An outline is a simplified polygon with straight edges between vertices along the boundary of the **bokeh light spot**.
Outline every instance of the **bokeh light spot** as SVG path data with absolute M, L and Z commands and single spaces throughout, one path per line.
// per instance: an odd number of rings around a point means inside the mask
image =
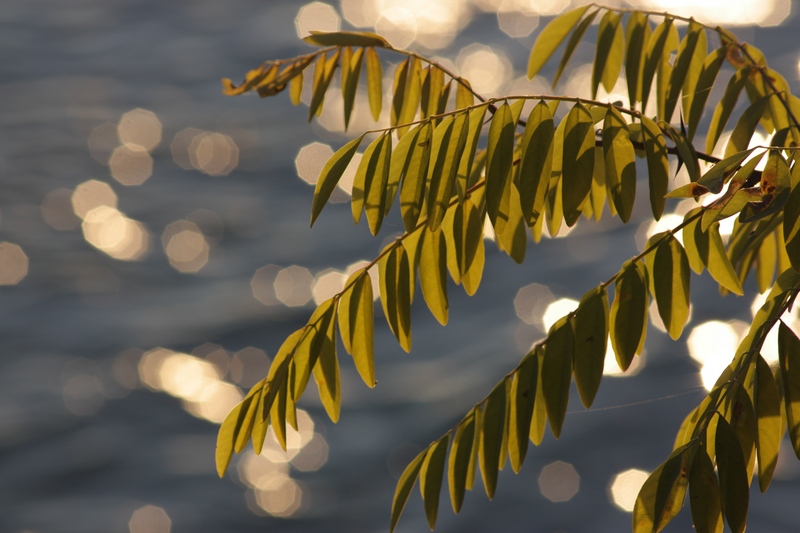
M 329 145 L 317 142 L 314 142 L 302 147 L 295 159 L 295 164 L 297 171 L 299 177 L 308 184 L 315 185 L 325 164 L 331 157 L 334 153 Z
M 19 245 L 3 241 L 5 242 L 0 242 L 0 285 L 16 285 L 27 276 L 29 263 L 27 256 Z
M 627 512 L 632 512 L 639 491 L 646 480 L 650 476 L 647 472 L 637 469 L 629 469 L 618 474 L 614 477 L 609 488 L 612 502 L 621 509 Z
M 550 290 L 546 286 L 535 283 L 520 288 L 515 298 L 514 303 L 517 316 L 527 324 L 534 325 L 541 329 L 544 329 L 543 317 L 548 306 L 556 300 Z
M 193 137 L 188 148 L 189 159 L 193 168 L 212 176 L 220 176 L 227 175 L 238 166 L 239 149 L 236 143 L 229 135 L 213 132 L 204 132 Z
M 148 152 L 152 151 L 161 142 L 162 134 L 162 125 L 156 115 L 151 111 L 140 108 L 136 108 L 122 115 L 117 127 L 117 131 L 120 142 L 124 145 L 131 147 L 137 147 Z
M 299 486 L 296 481 L 288 477 L 273 476 L 267 481 L 259 486 L 255 490 L 255 498 L 258 505 L 267 512 L 274 516 L 287 518 L 295 514 L 300 508 L 302 501 L 302 490 Z
M 174 161 L 182 168 L 186 170 L 190 170 L 195 168 L 190 157 L 189 149 L 194 139 L 205 132 L 196 128 L 190 127 L 182 130 L 175 134 L 170 145 L 170 150 Z
M 264 350 L 253 347 L 247 347 L 233 354 L 230 364 L 230 368 L 231 378 L 240 385 L 247 388 L 251 387 L 267 375 L 271 361 Z
M 251 281 L 251 290 L 255 298 L 261 303 L 266 306 L 278 305 L 280 302 L 276 297 L 274 285 L 275 279 L 281 270 L 279 266 L 271 264 L 260 268 L 256 271 Z
M 293 265 L 280 271 L 277 275 L 274 282 L 274 289 L 277 299 L 287 306 L 292 307 L 302 306 L 309 302 L 313 296 L 312 290 L 313 278 L 308 269 L 295 265 Z
M 82 219 L 86 216 L 87 213 L 97 207 L 104 206 L 116 208 L 118 200 L 117 196 L 109 184 L 93 179 L 82 183 L 75 188 L 71 198 L 72 207 L 75 215 Z
M 185 220 L 179 220 L 167 226 L 162 235 L 162 245 L 172 267 L 183 273 L 196 273 L 205 266 L 209 258 L 209 246 L 203 234 L 195 223 Z
M 45 197 L 41 205 L 41 210 L 42 216 L 46 223 L 53 228 L 60 231 L 66 231 L 74 229 L 80 224 L 80 219 L 76 216 L 72 207 L 72 191 L 65 188 L 58 188 L 48 193 Z
M 693 328 L 687 339 L 687 343 L 690 356 L 696 361 L 702 365 L 701 376 L 704 387 L 708 390 L 712 388 L 720 374 L 733 359 L 739 342 L 739 335 L 731 324 L 719 321 L 713 320 L 700 324 Z
M 538 14 L 534 11 L 526 6 L 518 0 L 504 0 L 497 11 L 498 24 L 501 30 L 511 37 L 517 38 L 529 36 L 538 25 L 539 21 Z
M 127 186 L 135 186 L 140 185 L 149 179 L 152 174 L 153 168 L 153 161 L 151 155 L 144 149 L 136 145 L 123 145 L 114 150 L 109 160 L 109 164 L 112 177 L 120 183 Z
M 86 214 L 82 225 L 83 233 L 86 241 L 115 259 L 129 261 L 141 259 L 149 251 L 150 234 L 144 225 L 125 216 L 115 208 L 107 206 L 100 206 L 93 209 Z
M 549 330 L 556 321 L 578 308 L 579 301 L 569 298 L 560 298 L 547 305 L 547 306 L 542 316 L 542 320 L 545 330 Z
M 539 475 L 538 482 L 540 490 L 543 496 L 553 502 L 563 502 L 571 500 L 579 490 L 580 482 L 580 476 L 572 465 L 568 463 L 560 461 L 556 461 L 544 467 Z
M 301 7 L 295 19 L 295 24 L 297 35 L 301 38 L 310 35 L 312 30 L 330 32 L 339 31 L 341 22 L 339 15 L 331 5 L 320 2 L 312 2 Z
M 171 521 L 168 515 L 163 508 L 151 505 L 147 505 L 136 510 L 132 515 L 129 522 L 129 529 L 130 533 L 170 533 L 171 527 Z
M 319 305 L 336 294 L 342 291 L 346 282 L 347 278 L 344 273 L 333 269 L 326 269 L 315 276 L 312 292 L 315 304 Z
M 116 124 L 110 123 L 105 123 L 93 128 L 87 139 L 89 150 L 91 157 L 103 165 L 107 165 L 110 157 L 114 149 L 119 145 L 118 128 Z
M 460 75 L 468 79 L 475 91 L 481 94 L 492 94 L 500 90 L 510 79 L 513 73 L 511 64 L 504 51 L 479 44 L 473 44 L 461 49 L 456 62 Z

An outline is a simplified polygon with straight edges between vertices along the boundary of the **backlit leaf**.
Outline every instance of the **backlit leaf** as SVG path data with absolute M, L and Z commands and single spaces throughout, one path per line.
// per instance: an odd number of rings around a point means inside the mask
M 485 115 L 488 105 L 481 105 L 469 111 L 467 136 L 465 148 L 460 160 L 457 172 L 457 179 L 456 190 L 460 201 L 464 199 L 468 185 L 468 179 L 473 170 L 473 165 L 475 161 L 475 155 Z
M 507 408 L 506 401 L 506 381 L 504 380 L 497 384 L 487 398 L 483 411 L 482 422 L 480 426 L 480 451 L 479 455 L 481 472 L 487 496 L 493 500 L 497 482 L 499 463 L 506 425 Z
M 542 384 L 547 414 L 553 434 L 557 439 L 560 434 L 568 403 L 574 353 L 574 339 L 573 320 L 568 316 L 560 319 L 550 328 L 545 346 L 543 363 L 541 371 L 542 375 Z
M 519 472 L 526 455 L 532 418 L 538 378 L 538 358 L 535 352 L 531 352 L 523 360 L 514 374 L 510 392 L 508 449 L 511 466 L 515 473 Z
M 800 272 L 800 185 L 794 184 L 791 192 L 784 209 L 783 235 L 785 244 L 785 249 L 795 271 Z M 800 168 L 796 161 L 794 169 Z
M 370 108 L 373 118 L 376 122 L 379 118 L 382 110 L 382 99 L 383 91 L 382 86 L 383 78 L 381 61 L 374 47 L 368 47 L 366 53 L 367 90 Z
M 409 87 L 409 80 L 412 63 L 418 65 L 418 59 L 414 57 L 406 57 L 395 69 L 392 93 L 392 100 L 390 118 L 390 125 L 395 126 L 399 124 L 404 124 L 400 120 L 404 102 L 406 99 L 406 92 Z
M 359 48 L 350 54 L 350 48 L 345 48 L 345 53 L 342 59 L 341 82 L 344 107 L 345 130 L 348 127 L 354 104 L 362 64 L 364 48 Z
M 729 80 L 722 98 L 718 102 L 713 113 L 706 139 L 706 143 L 705 148 L 706 152 L 711 153 L 725 128 L 741 92 L 744 87 L 749 75 L 751 69 L 747 67 L 743 69 L 737 70 Z
M 642 91 L 642 77 L 647 46 L 651 31 L 647 15 L 640 12 L 633 12 L 629 16 L 626 28 L 626 45 L 625 68 L 629 99 L 632 106 L 641 99 Z
M 372 181 L 376 173 L 382 170 L 385 160 L 382 158 L 383 146 L 386 141 L 386 135 L 381 135 L 372 141 L 365 150 L 355 174 L 351 194 L 351 209 L 354 222 L 357 225 L 362 215 L 367 198 L 368 191 L 370 191 Z
M 624 39 L 621 21 L 621 16 L 610 10 L 602 16 L 598 29 L 598 35 L 592 77 L 592 97 L 596 100 L 597 89 L 601 81 L 606 91 L 610 93 L 617 81 L 622 67 L 624 52 Z
M 765 492 L 770 484 L 777 464 L 781 438 L 783 434 L 782 428 L 780 399 L 777 385 L 771 369 L 760 354 L 756 360 L 756 375 L 754 401 L 757 429 L 757 438 L 756 442 L 759 485 L 761 492 Z
M 424 199 L 425 185 L 430 159 L 433 130 L 431 123 L 427 122 L 422 124 L 411 145 L 408 167 L 404 175 L 400 192 L 400 205 L 403 222 L 406 231 L 411 231 L 416 227 L 421 212 Z
M 619 111 L 611 105 L 606 113 L 603 128 L 603 149 L 605 165 L 605 175 L 607 186 L 617 212 L 623 222 L 628 222 L 632 212 L 635 198 L 636 176 L 634 148 L 630 141 L 627 124 Z
M 719 484 L 711 460 L 705 450 L 700 449 L 695 456 L 689 477 L 689 488 L 692 519 L 697 533 L 722 533 L 724 528 Z
M 350 275 L 346 285 L 352 287 L 343 293 L 339 305 L 338 321 L 341 337 L 346 350 L 352 355 L 357 371 L 367 386 L 371 388 L 375 386 L 373 329 L 374 327 L 373 291 L 369 276 L 363 268 Z
M 408 352 L 411 348 L 410 298 L 411 292 L 409 267 L 407 254 L 404 245 L 392 245 L 392 249 L 379 263 L 380 293 L 384 314 L 391 329 L 402 348 Z
M 669 163 L 666 142 L 662 131 L 654 121 L 642 115 L 641 118 L 647 162 L 651 208 L 655 219 L 660 219 L 664 209 L 665 202 L 664 198 L 669 184 Z
M 466 223 L 463 241 L 463 256 L 458 260 L 464 269 L 461 275 L 461 282 L 467 295 L 474 295 L 481 281 L 485 260 L 485 248 L 483 234 L 485 214 L 474 205 L 471 200 L 466 200 L 464 215 Z
M 696 441 L 676 449 L 665 462 L 660 465 L 647 479 L 640 490 L 635 503 L 632 515 L 634 533 L 656 533 L 662 530 L 679 512 L 683 505 L 695 454 L 698 448 Z
M 598 9 L 595 9 L 582 20 L 576 26 L 565 46 L 560 63 L 556 70 L 553 80 L 552 87 L 556 86 L 575 50 L 599 11 Z M 537 45 L 534 44 L 534 51 Z M 530 73 L 530 63 L 529 65 L 529 71 Z M 533 77 L 529 74 L 529 78 Z M 543 32 L 540 38 L 545 33 Z M 552 22 L 555 23 L 557 19 Z
M 662 61 L 662 57 L 666 46 L 674 27 L 674 22 L 672 18 L 667 16 L 655 29 L 649 39 L 643 68 L 641 85 L 642 95 L 642 109 L 646 108 L 654 78 L 658 68 Z
M 429 449 L 425 449 L 408 464 L 398 480 L 395 491 L 392 504 L 390 532 L 393 532 L 402 513 L 412 489 L 419 475 L 420 469 Z
M 760 119 L 768 107 L 770 96 L 765 96 L 755 102 L 744 111 L 740 117 L 734 129 L 726 146 L 725 153 L 725 157 L 747 149 Z
M 796 455 L 800 459 L 800 341 L 791 329 L 781 321 L 779 325 L 779 340 L 778 345 L 780 374 L 783 387 L 784 408 L 789 437 Z
M 535 397 L 529 437 L 532 443 L 537 446 L 541 444 L 544 436 L 546 426 L 547 416 L 546 404 L 544 396 L 543 374 L 544 350 L 543 346 L 537 346 L 534 350 L 535 358 L 537 361 L 538 366 L 536 392 L 536 397 Z
M 696 83 L 706 55 L 706 35 L 703 26 L 692 20 L 689 24 L 688 32 L 680 44 L 676 61 L 670 76 L 669 86 L 665 102 L 665 110 L 661 117 L 669 121 L 672 117 L 682 89 L 684 94 L 684 109 L 689 109 L 693 98 L 692 91 Z
M 574 363 L 574 372 L 577 388 L 584 406 L 590 407 L 598 390 L 603 373 L 607 345 L 609 317 L 609 305 L 606 289 L 601 286 L 588 292 L 583 296 L 576 312 L 574 324 L 575 334 Z
M 519 191 L 521 208 L 526 221 L 530 225 L 534 224 L 544 210 L 544 203 L 551 172 L 553 153 L 553 142 L 555 131 L 553 118 L 548 106 L 541 100 L 529 113 L 521 147 L 521 166 L 519 174 Z
M 316 183 L 311 213 L 311 224 L 312 226 L 324 207 L 327 203 L 329 198 L 356 152 L 365 135 L 363 135 L 350 141 L 339 149 L 325 164 Z
M 454 191 L 457 169 L 467 140 L 468 124 L 468 113 L 460 113 L 453 118 L 452 115 L 445 118 L 434 131 L 433 142 L 433 159 L 428 176 L 430 182 L 428 196 L 428 227 L 432 230 L 437 229 L 441 224 Z
M 715 441 L 716 459 L 720 482 L 723 510 L 728 524 L 733 533 L 741 533 L 745 531 L 749 498 L 749 486 L 745 461 L 738 438 L 728 422 L 723 417 L 718 417 Z
M 322 110 L 325 94 L 333 78 L 333 75 L 338 64 L 340 52 L 337 50 L 330 58 L 326 59 L 326 54 L 321 54 L 316 62 L 312 87 L 312 98 L 309 107 L 309 113 L 308 120 L 310 121 L 314 115 L 319 116 Z
M 654 293 L 660 315 L 667 331 L 673 339 L 678 339 L 688 318 L 689 308 L 690 276 L 688 259 L 682 246 L 673 236 L 669 236 L 656 249 L 653 267 Z
M 529 79 L 534 77 L 553 54 L 555 50 L 579 22 L 590 6 L 586 5 L 567 12 L 560 15 L 550 22 L 542 31 L 537 38 L 532 48 L 527 69 L 527 75 Z
M 441 228 L 432 232 L 426 228 L 422 230 L 423 235 L 421 245 L 419 265 L 419 274 L 423 296 L 431 312 L 438 321 L 443 325 L 447 324 L 449 307 L 446 288 L 446 247 Z
M 427 520 L 432 531 L 435 527 L 437 518 L 440 495 L 449 437 L 446 435 L 430 445 L 429 450 L 421 466 L 419 474 L 421 495 L 423 499 Z
M 367 172 L 371 174 L 371 180 L 369 175 L 366 180 L 366 195 L 365 210 L 370 231 L 374 236 L 379 232 L 386 209 L 385 202 L 390 169 L 392 146 L 391 133 L 386 133 L 379 138 L 379 145 L 374 149 L 377 156 L 374 166 L 370 164 L 367 168 Z
M 341 403 L 341 394 L 339 365 L 336 352 L 335 330 L 333 321 L 331 321 L 326 339 L 326 347 L 321 350 L 316 364 L 313 371 L 315 380 L 319 391 L 320 399 L 325 410 L 331 420 L 336 423 L 339 418 Z
M 246 444 L 249 439 L 257 404 L 260 400 L 262 388 L 264 384 L 263 380 L 250 389 L 246 397 L 230 411 L 221 424 L 217 435 L 216 452 L 216 466 L 219 477 L 223 477 L 229 465 L 232 456 L 237 447 L 235 443 L 242 441 Z M 238 451 L 242 450 L 245 446 L 240 446 Z
M 494 114 L 489 132 L 487 152 L 486 191 L 487 212 L 491 221 L 495 224 L 505 190 L 510 179 L 510 172 L 513 159 L 515 126 L 510 108 L 506 102 Z
M 381 36 L 371 32 L 340 31 L 334 32 L 326 32 L 311 30 L 311 35 L 304 37 L 303 41 L 316 46 L 337 46 L 342 47 L 346 46 L 361 47 L 370 47 L 374 46 L 386 48 L 392 48 L 390 44 Z
M 704 109 L 710 95 L 720 69 L 726 57 L 727 47 L 722 47 L 712 51 L 705 59 L 701 71 L 694 89 L 691 93 L 693 96 L 690 106 L 684 108 L 687 114 L 686 117 L 688 133 L 688 139 L 693 139 L 703 114 Z
M 612 346 L 615 353 L 619 367 L 624 371 L 629 367 L 634 355 L 641 352 L 646 334 L 648 313 L 648 297 L 646 281 L 646 269 L 639 263 L 632 263 L 628 262 L 623 267 L 615 285 L 615 297 L 610 310 L 610 329 Z
M 405 89 L 402 94 L 402 101 L 400 106 L 396 124 L 407 124 L 414 121 L 420 105 L 421 97 L 421 66 L 420 61 L 416 58 L 411 58 L 409 62 Z M 402 138 L 409 128 L 407 125 L 396 129 L 398 138 Z M 397 97 L 397 92 L 394 96 Z
M 592 117 L 587 108 L 578 102 L 569 113 L 566 119 L 567 123 L 564 132 L 562 179 L 563 183 L 562 196 L 564 218 L 568 226 L 573 226 L 580 216 L 582 207 L 590 192 L 594 167 L 595 141 L 595 136 Z
M 475 432 L 475 414 L 470 414 L 459 423 L 454 434 L 448 462 L 448 481 L 452 506 L 455 513 L 459 513 L 462 505 L 467 483 L 467 475 L 471 465 L 474 461 L 473 444 Z

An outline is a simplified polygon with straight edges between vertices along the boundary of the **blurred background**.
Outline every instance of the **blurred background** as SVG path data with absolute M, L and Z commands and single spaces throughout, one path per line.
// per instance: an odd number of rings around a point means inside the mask
M 224 98 L 219 79 L 239 79 L 266 59 L 289 58 L 310 50 L 299 38 L 310 30 L 369 29 L 385 35 L 394 45 L 428 53 L 467 78 L 483 95 L 548 93 L 553 65 L 533 82 L 524 76 L 530 46 L 549 17 L 583 2 L 516 0 L 348 0 L 304 3 L 295 1 L 4 0 L 0 11 L 0 531 L 4 533 L 335 532 L 386 532 L 395 482 L 409 460 L 458 421 L 588 289 L 611 276 L 655 232 L 675 225 L 689 206 L 671 201 L 659 226 L 652 226 L 643 182 L 631 224 L 606 216 L 599 224 L 584 221 L 528 250 L 528 261 L 519 267 L 487 241 L 487 264 L 481 289 L 472 299 L 450 284 L 451 324 L 442 329 L 419 300 L 413 309 L 414 349 L 407 355 L 398 347 L 376 307 L 376 389 L 368 390 L 342 350 L 342 420 L 334 426 L 326 417 L 313 390 L 300 403 L 300 431 L 290 436 L 288 453 L 269 439 L 260 457 L 248 450 L 236 458 L 222 481 L 214 470 L 215 431 L 227 412 L 264 373 L 284 337 L 305 323 L 315 305 L 340 290 L 347 275 L 403 229 L 395 209 L 378 240 L 350 221 L 346 178 L 312 232 L 308 227 L 313 185 L 325 160 L 352 135 L 374 126 L 360 92 L 348 135 L 343 131 L 342 104 L 332 90 L 319 120 L 306 124 L 307 107 L 292 108 L 286 95 L 264 101 L 252 96 Z M 679 342 L 670 341 L 659 322 L 650 326 L 646 353 L 622 376 L 611 357 L 595 406 L 587 412 L 574 397 L 559 443 L 548 433 L 542 446 L 530 449 L 521 475 L 502 471 L 495 502 L 488 502 L 479 481 L 456 517 L 443 493 L 437 531 L 523 531 L 568 533 L 629 530 L 632 503 L 644 478 L 668 455 L 677 427 L 729 360 L 759 301 L 751 281 L 742 300 L 722 299 L 706 274 L 692 277 L 692 318 Z M 727 27 L 765 51 L 770 63 L 797 89 L 800 65 L 797 7 L 787 0 L 643 1 L 614 4 L 670 11 Z M 762 532 L 792 531 L 800 519 L 800 466 L 786 441 L 769 494 L 751 497 L 750 530 Z M 594 30 L 590 29 L 557 93 L 588 96 Z M 428 531 L 416 490 L 397 531 Z M 688 507 L 667 531 L 689 530 Z M 387 91 L 397 56 L 384 54 Z M 599 99 L 627 100 L 621 89 Z M 795 314 L 785 319 L 798 331 L 800 322 Z

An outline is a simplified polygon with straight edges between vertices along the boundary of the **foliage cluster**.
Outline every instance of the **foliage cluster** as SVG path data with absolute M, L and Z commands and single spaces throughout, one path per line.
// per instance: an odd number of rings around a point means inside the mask
M 623 371 L 643 349 L 651 297 L 671 338 L 678 339 L 688 318 L 691 272 L 709 271 L 724 293 L 742 294 L 747 275 L 754 271 L 758 289 L 769 294 L 724 373 L 678 429 L 672 454 L 645 481 L 632 512 L 634 532 L 659 532 L 682 508 L 688 490 L 693 522 L 701 532 L 745 531 L 750 483 L 756 472 L 762 492 L 769 486 L 785 431 L 800 457 L 800 340 L 779 318 L 794 303 L 800 283 L 800 101 L 792 95 L 785 79 L 769 67 L 762 53 L 728 31 L 674 15 L 587 5 L 559 15 L 542 30 L 531 51 L 527 75 L 532 78 L 565 42 L 554 80 L 555 86 L 589 27 L 599 17 L 592 81 L 593 99 L 543 95 L 512 95 L 487 99 L 473 91 L 468 81 L 416 52 L 395 49 L 379 35 L 358 32 L 318 33 L 304 39 L 319 49 L 293 59 L 270 61 L 249 72 L 241 86 L 224 79 L 224 92 L 232 96 L 253 91 L 266 98 L 288 89 L 293 104 L 299 104 L 305 72 L 313 70 L 309 120 L 320 113 L 337 68 L 340 72 L 345 124 L 349 122 L 363 68 L 372 116 L 377 120 L 383 106 L 381 53 L 402 57 L 394 73 L 390 127 L 364 133 L 344 145 L 327 162 L 316 185 L 311 212 L 312 226 L 361 144 L 372 134 L 356 172 L 351 203 L 354 223 L 364 218 L 374 236 L 393 205 L 398 202 L 405 232 L 385 247 L 369 265 L 351 275 L 343 290 L 317 307 L 304 327 L 291 334 L 281 346 L 268 373 L 231 412 L 219 429 L 217 467 L 222 476 L 231 458 L 251 441 L 259 453 L 269 426 L 284 447 L 287 425 L 296 426 L 295 407 L 313 374 L 323 406 L 334 423 L 341 413 L 337 336 L 368 387 L 375 386 L 373 290 L 368 275 L 376 266 L 384 315 L 399 344 L 408 352 L 412 343 L 410 309 L 418 282 L 430 313 L 444 325 L 448 319 L 447 275 L 470 295 L 479 288 L 484 265 L 484 220 L 489 217 L 499 248 L 520 264 L 525 257 L 529 231 L 538 243 L 546 224 L 551 235 L 582 217 L 599 219 L 605 208 L 625 222 L 630 218 L 637 188 L 637 159 L 646 170 L 653 219 L 662 216 L 666 198 L 718 197 L 691 210 L 679 226 L 651 237 L 641 253 L 623 263 L 618 272 L 584 294 L 577 308 L 556 322 L 544 338 L 455 426 L 421 452 L 406 468 L 397 485 L 390 521 L 393 530 L 418 479 L 430 528 L 435 526 L 441 490 L 446 474 L 452 508 L 459 513 L 466 490 L 473 488 L 478 470 L 489 499 L 494 495 L 499 471 L 508 461 L 516 473 L 525 459 L 529 441 L 539 445 L 548 424 L 556 439 L 561 432 L 573 379 L 583 404 L 590 407 L 600 384 L 608 339 Z M 630 105 L 596 100 L 599 85 L 610 91 L 623 71 Z M 759 352 L 770 329 L 779 328 L 779 366 L 771 369 Z M 669 192 L 671 156 L 687 169 L 691 182 Z M 733 68 L 721 99 L 709 106 L 709 96 L 726 61 Z M 712 114 L 704 147 L 697 149 L 694 139 L 707 106 Z M 721 159 L 711 155 L 729 122 L 735 124 Z M 758 126 L 771 135 L 770 146 L 747 148 Z M 732 234 L 726 244 L 719 232 L 719 221 L 737 215 Z M 559 105 L 571 106 L 563 121 L 554 119 Z M 535 102 L 527 117 L 521 117 L 525 102 Z M 488 124 L 486 148 L 478 142 Z M 710 36 L 720 42 L 709 52 Z M 747 105 L 736 107 L 744 91 Z

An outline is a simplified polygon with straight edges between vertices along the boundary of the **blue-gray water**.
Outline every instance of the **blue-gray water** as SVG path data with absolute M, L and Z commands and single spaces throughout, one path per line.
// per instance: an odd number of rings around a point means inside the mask
M 342 352 L 343 405 L 341 422 L 331 424 L 310 391 L 302 404 L 329 445 L 329 460 L 316 472 L 289 471 L 302 491 L 302 507 L 290 519 L 254 514 L 234 465 L 225 480 L 215 476 L 213 459 L 216 425 L 188 413 L 177 398 L 140 385 L 129 391 L 119 379 L 121 356 L 161 347 L 185 353 L 209 341 L 232 353 L 251 346 L 273 355 L 286 335 L 303 325 L 314 307 L 264 306 L 253 297 L 250 284 L 255 271 L 266 265 L 300 265 L 315 274 L 328 267 L 339 269 L 377 254 L 382 240 L 369 238 L 366 227 L 352 225 L 347 204 L 329 205 L 314 230 L 307 229 L 312 189 L 296 177 L 294 158 L 301 146 L 318 139 L 338 147 L 344 139 L 305 122 L 306 107 L 292 108 L 286 96 L 264 101 L 251 97 L 229 98 L 221 95 L 220 77 L 237 79 L 266 58 L 290 57 L 308 49 L 296 37 L 293 20 L 301 3 L 289 1 L 54 1 L 3 0 L 0 15 L 0 239 L 21 246 L 29 261 L 28 273 L 17 286 L 0 286 L 0 533 L 127 533 L 134 512 L 150 504 L 166 511 L 174 533 L 274 531 L 303 532 L 386 531 L 397 472 L 420 449 L 445 432 L 514 365 L 540 333 L 516 318 L 513 302 L 518 288 L 533 282 L 547 285 L 555 296 L 575 298 L 616 271 L 621 260 L 635 254 L 635 221 L 628 228 L 608 217 L 599 224 L 582 222 L 570 237 L 529 246 L 527 263 L 519 267 L 487 242 L 487 264 L 482 287 L 472 299 L 452 284 L 450 325 L 442 329 L 418 300 L 413 310 L 414 350 L 403 354 L 376 311 L 377 387 L 368 391 Z M 521 474 L 502 472 L 494 502 L 488 502 L 479 481 L 459 516 L 454 516 L 443 491 L 437 532 L 482 531 L 586 532 L 628 530 L 631 516 L 610 503 L 608 487 L 614 475 L 630 467 L 651 471 L 668 455 L 679 421 L 701 398 L 698 373 L 683 340 L 673 342 L 651 326 L 646 365 L 636 378 L 605 378 L 595 406 L 619 406 L 683 392 L 672 399 L 588 413 L 574 400 L 559 443 L 548 434 L 540 448 L 531 448 Z M 148 227 L 151 250 L 141 261 L 115 260 L 87 242 L 79 226 L 61 232 L 44 221 L 41 203 L 57 188 L 72 189 L 91 178 L 110 184 L 119 198 L 118 209 Z M 163 125 L 163 139 L 153 152 L 153 174 L 142 186 L 124 187 L 90 153 L 88 140 L 94 129 L 139 106 L 155 113 Z M 239 164 L 229 175 L 214 177 L 178 166 L 169 147 L 176 133 L 189 127 L 228 134 L 240 145 Z M 207 264 L 195 275 L 171 268 L 160 239 L 165 227 L 198 211 L 216 214 L 206 234 L 217 236 Z M 760 532 L 791 532 L 800 519 L 795 503 L 800 496 L 793 462 L 764 496 L 752 491 L 749 529 Z M 742 28 L 737 33 L 766 51 L 771 64 L 797 88 L 796 14 L 780 27 L 767 29 Z M 504 47 L 520 76 L 533 37 L 515 41 L 500 33 L 493 15 L 477 16 L 443 55 L 456 56 L 459 47 L 476 40 Z M 748 320 L 748 304 L 720 299 L 707 276 L 692 278 L 695 306 L 690 327 L 710 318 Z M 542 496 L 536 479 L 544 466 L 558 460 L 572 464 L 580 476 L 580 490 L 568 502 L 554 503 Z M 397 531 L 427 531 L 419 497 L 413 495 Z M 689 529 L 688 507 L 668 531 Z M 639 196 L 636 220 L 647 218 L 645 194 Z M 398 218 L 387 220 L 386 236 L 401 229 Z

